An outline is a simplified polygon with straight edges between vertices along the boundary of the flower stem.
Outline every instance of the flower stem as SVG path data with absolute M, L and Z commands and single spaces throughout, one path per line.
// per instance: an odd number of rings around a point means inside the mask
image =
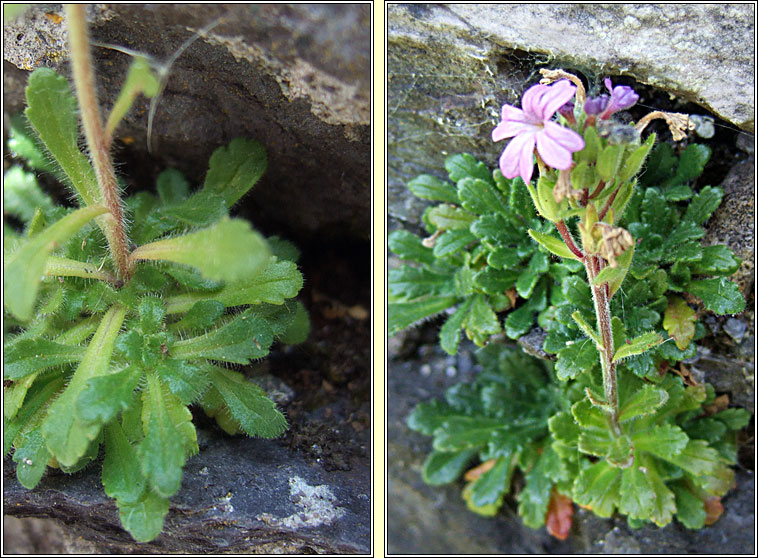
M 598 328 L 603 346 L 600 356 L 605 397 L 605 402 L 608 406 L 607 414 L 609 423 L 614 434 L 618 436 L 622 433 L 618 422 L 619 412 L 616 366 L 612 361 L 614 350 L 609 299 L 608 294 L 607 284 L 593 285 L 594 279 L 600 271 L 601 263 L 601 256 L 589 255 L 585 261 L 585 266 L 592 293 Z
M 75 87 L 90 155 L 104 203 L 110 212 L 100 222 L 107 239 L 118 277 L 123 280 L 128 280 L 132 268 L 128 258 L 129 252 L 121 201 L 113 165 L 108 148 L 108 142 L 103 128 L 96 96 L 93 68 L 86 23 L 85 6 L 81 4 L 68 4 L 66 10 L 69 42 Z

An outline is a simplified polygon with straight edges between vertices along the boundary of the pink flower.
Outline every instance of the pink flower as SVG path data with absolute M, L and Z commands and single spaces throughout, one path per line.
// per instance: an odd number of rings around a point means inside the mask
M 535 145 L 540 156 L 547 165 L 560 170 L 568 170 L 572 164 L 572 153 L 584 149 L 584 140 L 579 134 L 551 120 L 557 110 L 562 107 L 574 96 L 576 89 L 568 80 L 562 80 L 550 85 L 537 84 L 528 89 L 522 96 L 522 110 L 507 104 L 502 107 L 501 121 L 492 132 L 492 141 L 499 141 L 506 138 L 512 137 L 502 154 L 499 161 L 500 170 L 506 178 L 513 178 L 520 175 L 528 185 L 533 174 L 533 156 Z

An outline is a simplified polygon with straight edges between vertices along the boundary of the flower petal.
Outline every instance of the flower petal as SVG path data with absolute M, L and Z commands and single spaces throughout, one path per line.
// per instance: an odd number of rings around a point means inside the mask
M 536 84 L 528 89 L 522 96 L 522 108 L 529 119 L 541 119 L 539 107 L 541 106 L 541 99 L 549 88 L 549 86 L 541 84 Z
M 500 158 L 500 169 L 503 175 L 507 178 L 513 178 L 520 174 L 527 181 L 530 179 L 533 171 L 533 155 L 535 143 L 535 134 L 529 133 L 523 133 L 513 138 L 506 147 Z
M 549 121 L 545 123 L 544 131 L 549 137 L 558 142 L 567 149 L 574 152 L 584 149 L 585 143 L 581 135 L 571 129 L 561 126 L 555 122 Z
M 538 133 L 536 139 L 537 149 L 540 156 L 546 164 L 556 169 L 562 170 L 566 170 L 570 168 L 572 163 L 572 152 L 563 146 L 557 141 L 549 136 L 545 131 Z
M 577 88 L 567 80 L 561 80 L 550 86 L 548 90 L 542 98 L 540 102 L 540 107 L 538 112 L 543 120 L 547 120 L 551 118 L 559 108 L 560 108 L 574 96 Z
M 516 121 L 503 121 L 492 131 L 492 139 L 496 142 L 506 138 L 512 137 L 522 133 L 528 133 L 530 132 L 535 133 L 540 130 L 534 124 Z
M 511 105 L 504 104 L 501 110 L 501 121 L 515 120 L 520 121 L 527 121 L 526 117 L 523 111 L 520 109 Z

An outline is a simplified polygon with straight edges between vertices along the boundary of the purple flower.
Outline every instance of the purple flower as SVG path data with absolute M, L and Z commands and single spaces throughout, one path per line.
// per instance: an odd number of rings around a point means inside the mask
M 611 97 L 608 105 L 600 116 L 601 119 L 606 120 L 614 113 L 631 107 L 638 101 L 639 96 L 630 86 L 619 86 L 613 87 L 610 78 L 605 78 L 604 83 L 611 94 Z
M 535 145 L 540 156 L 547 165 L 560 170 L 568 170 L 572 164 L 572 154 L 584 148 L 584 140 L 579 134 L 551 120 L 557 110 L 564 106 L 575 94 L 576 88 L 567 80 L 562 80 L 550 85 L 537 84 L 529 88 L 522 96 L 522 110 L 507 104 L 502 107 L 501 121 L 492 132 L 492 139 L 496 142 L 506 138 L 512 137 L 502 154 L 499 161 L 500 170 L 506 178 L 513 178 L 520 175 L 527 185 L 530 181 L 533 173 L 533 156 Z
M 602 95 L 595 98 L 588 98 L 584 105 L 584 109 L 585 113 L 589 116 L 595 116 L 599 114 L 605 110 L 608 105 L 609 101 L 608 95 Z

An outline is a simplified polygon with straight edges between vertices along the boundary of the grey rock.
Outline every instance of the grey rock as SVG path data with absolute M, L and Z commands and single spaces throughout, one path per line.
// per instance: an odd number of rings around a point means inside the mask
M 354 462 L 351 470 L 326 472 L 319 466 L 314 467 L 299 454 L 274 441 L 235 437 L 221 437 L 218 432 L 199 430 L 198 435 L 202 450 L 185 465 L 181 490 L 171 500 L 171 506 L 161 535 L 151 543 L 135 543 L 121 527 L 115 502 L 104 495 L 100 482 L 100 468 L 91 466 L 73 475 L 46 475 L 34 491 L 25 490 L 16 479 L 12 462 L 7 458 L 4 463 L 4 511 L 20 517 L 42 517 L 64 522 L 69 535 L 87 541 L 95 553 L 164 553 L 168 552 L 197 553 L 219 552 L 234 553 L 289 553 L 368 554 L 370 550 L 370 469 L 368 463 Z
M 148 155 L 146 138 L 148 103 L 141 97 L 117 131 L 118 159 L 135 161 L 144 171 L 135 180 L 152 185 L 156 172 L 169 164 L 183 170 L 194 184 L 201 185 L 211 151 L 239 136 L 257 139 L 266 145 L 269 159 L 268 172 L 256 187 L 254 201 L 245 201 L 257 223 L 285 225 L 293 238 L 305 238 L 317 234 L 368 240 L 370 232 L 370 6 L 208 4 L 201 6 L 170 4 L 108 4 L 89 7 L 92 39 L 142 52 L 165 62 L 183 42 L 221 16 L 223 21 L 192 44 L 175 62 L 156 113 L 152 135 L 153 155 Z M 68 74 L 68 53 L 65 41 L 65 21 L 55 23 L 63 13 L 61 5 L 32 6 L 18 21 L 4 27 L 4 59 L 27 71 L 44 64 Z M 111 106 L 118 93 L 131 57 L 107 48 L 94 48 L 100 96 L 105 106 Z M 12 86 L 6 94 L 6 107 L 21 107 L 20 88 Z
M 745 4 L 693 5 L 586 5 L 447 4 L 430 6 L 390 5 L 388 16 L 390 41 L 396 44 L 401 40 L 413 41 L 443 51 L 452 61 L 440 70 L 454 67 L 456 55 L 480 59 L 480 73 L 498 73 L 497 58 L 507 49 L 538 53 L 559 64 L 596 73 L 630 75 L 643 82 L 692 101 L 745 130 L 752 131 L 754 124 L 754 22 L 755 6 Z

